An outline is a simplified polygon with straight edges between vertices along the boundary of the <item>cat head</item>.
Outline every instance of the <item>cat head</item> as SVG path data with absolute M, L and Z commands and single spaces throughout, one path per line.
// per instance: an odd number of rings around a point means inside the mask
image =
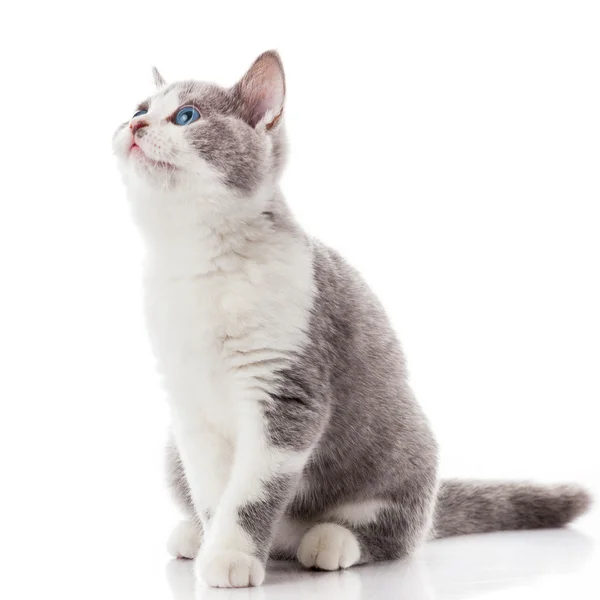
M 126 186 L 131 189 L 203 197 L 214 205 L 222 199 L 258 197 L 276 184 L 284 163 L 284 139 L 282 117 L 285 94 L 285 79 L 281 60 L 276 52 L 268 51 L 259 56 L 239 82 L 227 89 L 213 84 L 194 81 L 184 81 L 167 85 L 155 68 L 154 75 L 157 92 L 138 105 L 127 122 L 120 125 L 113 137 L 113 146 Z

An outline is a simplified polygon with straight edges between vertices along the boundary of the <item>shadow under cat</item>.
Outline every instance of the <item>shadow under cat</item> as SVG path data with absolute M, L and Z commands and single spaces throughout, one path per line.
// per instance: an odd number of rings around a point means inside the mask
M 347 571 L 327 572 L 306 571 L 296 563 L 273 562 L 270 566 L 264 587 L 228 590 L 209 588 L 195 581 L 191 561 L 173 559 L 167 564 L 166 573 L 173 600 L 243 600 L 278 600 L 284 597 L 288 600 L 302 600 L 308 597 L 318 600 L 376 598 L 383 600 L 402 598 L 413 600 L 448 600 L 452 598 L 466 599 L 489 592 L 532 585 L 536 579 L 548 574 L 568 574 L 578 571 L 592 554 L 593 541 L 578 531 L 565 529 L 520 532 L 504 532 L 457 537 L 430 542 L 416 555 L 406 560 L 359 566 Z

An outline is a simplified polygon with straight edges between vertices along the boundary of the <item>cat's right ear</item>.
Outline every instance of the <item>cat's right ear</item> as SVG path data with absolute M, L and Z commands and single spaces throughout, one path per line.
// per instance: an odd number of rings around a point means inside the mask
M 285 78 L 281 59 L 276 51 L 272 50 L 264 53 L 258 57 L 244 76 L 234 88 L 241 102 L 244 119 L 254 128 L 270 130 L 277 125 L 282 114 L 285 96 Z
M 153 66 L 152 69 L 152 73 L 155 87 L 158 89 L 162 88 L 166 85 L 166 81 L 155 66 Z

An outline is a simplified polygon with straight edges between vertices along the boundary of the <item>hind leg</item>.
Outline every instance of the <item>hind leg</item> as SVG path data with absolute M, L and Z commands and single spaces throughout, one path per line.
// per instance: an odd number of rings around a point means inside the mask
M 298 561 L 306 567 L 327 570 L 335 570 L 369 562 L 397 559 L 409 555 L 425 538 L 430 528 L 433 509 L 433 493 L 416 493 L 410 494 L 405 491 L 388 500 L 374 500 L 343 505 L 329 512 L 322 521 L 309 529 L 302 538 L 297 553 Z

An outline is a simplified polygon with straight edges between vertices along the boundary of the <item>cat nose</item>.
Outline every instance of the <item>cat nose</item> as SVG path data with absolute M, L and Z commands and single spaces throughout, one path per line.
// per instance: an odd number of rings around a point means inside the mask
M 137 131 L 148 126 L 147 122 L 143 120 L 137 120 L 129 125 L 133 135 L 135 135 Z M 146 132 L 143 132 L 141 135 Z

